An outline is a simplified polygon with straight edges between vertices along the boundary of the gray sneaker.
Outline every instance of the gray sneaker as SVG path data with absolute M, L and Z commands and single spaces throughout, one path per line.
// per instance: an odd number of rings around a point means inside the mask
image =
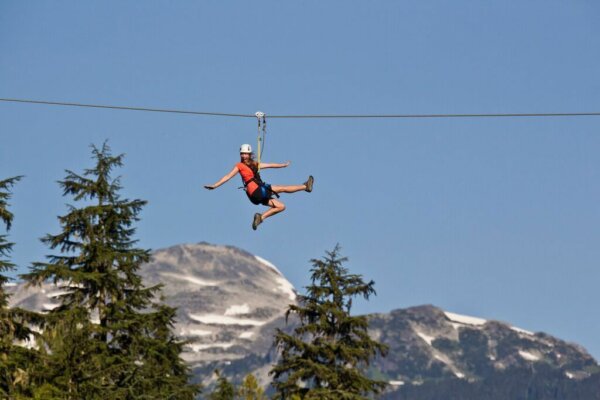
M 308 179 L 304 184 L 306 187 L 305 191 L 308 192 L 312 192 L 313 187 L 314 179 L 312 175 L 311 174 L 308 178 Z
M 262 217 L 260 213 L 256 213 L 254 216 L 252 227 L 253 230 L 256 230 L 259 224 L 260 225 L 262 222 Z

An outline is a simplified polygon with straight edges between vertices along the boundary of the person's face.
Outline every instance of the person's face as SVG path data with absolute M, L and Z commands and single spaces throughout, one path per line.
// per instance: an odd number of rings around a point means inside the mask
M 244 160 L 246 160 L 250 158 L 250 154 L 248 153 L 240 153 L 241 158 Z

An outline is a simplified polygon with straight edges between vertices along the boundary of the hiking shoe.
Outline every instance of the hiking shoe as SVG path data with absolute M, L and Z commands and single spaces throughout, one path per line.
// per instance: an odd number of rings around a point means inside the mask
M 311 174 L 308 178 L 308 179 L 304 184 L 306 187 L 305 191 L 308 192 L 312 192 L 313 187 L 314 179 L 312 175 Z
M 256 230 L 259 224 L 260 225 L 262 222 L 262 217 L 260 213 L 256 213 L 254 216 L 252 227 L 253 230 Z

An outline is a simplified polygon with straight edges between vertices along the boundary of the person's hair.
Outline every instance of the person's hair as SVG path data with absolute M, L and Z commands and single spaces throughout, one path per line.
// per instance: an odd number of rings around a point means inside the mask
M 254 160 L 254 153 L 250 153 L 249 152 L 250 156 L 247 160 L 242 159 L 240 154 L 240 161 L 246 165 L 253 170 L 254 173 L 257 173 L 258 169 L 258 162 Z

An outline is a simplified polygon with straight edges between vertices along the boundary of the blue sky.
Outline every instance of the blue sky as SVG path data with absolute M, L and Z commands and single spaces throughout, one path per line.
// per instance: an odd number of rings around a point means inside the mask
M 239 177 L 212 193 L 201 188 L 229 171 L 237 160 L 238 145 L 256 140 L 255 120 L 54 107 L 0 103 L 0 176 L 27 175 L 14 191 L 13 208 L 16 218 L 10 239 L 17 243 L 12 257 L 22 271 L 49 252 L 37 239 L 58 230 L 57 215 L 65 214 L 67 202 L 56 183 L 68 168 L 79 172 L 91 165 L 89 146 L 108 140 L 115 153 L 126 153 L 125 166 L 121 171 L 126 196 L 149 200 L 137 232 L 143 247 L 152 248 L 204 241 L 241 247 L 274 262 L 298 289 L 308 283 L 309 258 L 319 257 L 339 241 L 353 271 L 375 281 L 378 295 L 369 302 L 357 302 L 355 312 L 376 312 L 429 303 L 454 312 L 507 321 L 529 330 L 546 332 L 581 344 L 600 358 L 600 290 L 600 188 L 600 117 L 543 119 L 413 120 L 269 120 L 265 159 L 275 162 L 292 161 L 290 168 L 263 172 L 265 180 L 275 184 L 302 183 L 310 173 L 316 177 L 315 192 L 281 196 L 289 208 L 254 231 L 249 228 L 255 208 L 238 189 Z M 74 1 L 0 2 L 0 97 L 8 97 L 239 113 L 295 114 L 316 113 L 470 113 L 600 111 L 600 45 L 599 4 L 594 1 L 451 1 L 158 2 L 118 1 L 90 2 Z

